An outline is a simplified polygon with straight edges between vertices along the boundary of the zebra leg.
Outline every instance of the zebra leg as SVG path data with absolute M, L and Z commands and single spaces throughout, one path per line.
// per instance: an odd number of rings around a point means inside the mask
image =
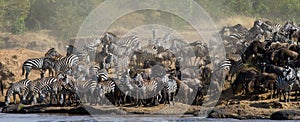
M 175 105 L 175 100 L 174 102 L 175 97 L 175 93 L 171 93 L 172 97 L 171 96 L 173 105 Z
M 290 102 L 290 95 L 292 88 L 291 86 L 288 91 L 288 102 Z
M 42 72 L 41 71 L 40 77 L 43 78 L 44 78 L 44 74 L 46 73 Z
M 168 102 L 170 107 L 171 103 L 171 101 L 170 103 L 171 99 L 171 94 L 172 93 L 168 92 Z
M 278 98 L 279 96 L 279 101 L 281 101 L 282 90 L 277 90 Z
M 16 104 L 16 93 L 13 93 L 13 96 L 14 104 Z
M 65 95 L 64 94 L 60 94 L 60 102 L 59 100 L 60 105 L 64 105 L 65 103 Z
M 30 102 L 31 100 L 31 105 L 33 105 L 37 103 L 37 100 L 34 94 L 33 97 L 32 95 Z
M 0 84 L 1 88 L 0 86 L 1 90 L 2 96 L 4 96 L 3 89 L 4 91 L 3 81 L 1 79 Z
M 127 90 L 124 94 L 123 102 L 126 103 L 127 101 L 126 102 L 127 98 L 126 100 L 128 92 Z M 131 102 L 131 101 L 130 100 L 130 102 Z
M 284 102 L 288 101 L 287 100 L 286 97 L 286 93 L 289 91 L 284 90 L 283 95 Z
M 155 106 L 159 104 L 159 94 L 157 94 L 156 97 L 154 105 L 155 105 Z
M 297 91 L 299 90 L 295 90 L 295 101 L 298 101 L 297 96 L 298 96 L 297 93 L 298 95 Z
M 5 105 L 8 106 L 10 102 L 10 98 L 11 97 L 7 96 L 6 97 Z
M 31 69 L 26 68 L 25 78 L 28 79 L 29 74 Z

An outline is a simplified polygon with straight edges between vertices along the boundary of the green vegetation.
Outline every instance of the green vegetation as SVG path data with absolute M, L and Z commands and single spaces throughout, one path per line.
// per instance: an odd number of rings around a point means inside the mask
M 0 0 L 0 32 L 8 32 L 14 34 L 21 34 L 27 31 L 37 31 L 44 29 L 53 30 L 53 34 L 60 39 L 65 40 L 75 36 L 81 24 L 92 10 L 105 0 Z M 300 21 L 300 0 L 194 0 L 198 3 L 208 12 L 215 21 L 229 17 L 236 16 L 244 16 L 269 19 L 270 21 L 282 22 L 291 20 L 296 22 Z M 157 23 L 176 28 L 178 27 L 185 28 L 187 24 L 180 18 L 171 14 L 164 12 L 153 10 L 142 10 L 130 14 L 121 18 L 116 22 L 115 27 L 122 26 L 129 26 L 124 28 L 130 28 L 147 23 Z M 182 10 L 178 10 L 178 12 L 183 12 L 189 14 L 195 12 L 191 6 L 192 1 L 186 2 L 183 0 L 181 4 L 186 6 L 191 9 Z M 159 3 L 151 3 L 143 2 L 140 6 L 147 6 L 160 5 Z M 168 6 L 169 3 L 162 3 L 161 5 Z

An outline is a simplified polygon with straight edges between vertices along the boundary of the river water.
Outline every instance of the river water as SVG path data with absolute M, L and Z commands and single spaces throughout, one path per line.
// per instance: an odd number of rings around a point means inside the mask
M 57 114 L 14 114 L 0 113 L 0 121 L 3 122 L 70 122 L 68 121 L 75 122 L 87 122 L 108 121 L 121 121 L 136 122 L 145 121 L 149 122 L 156 121 L 193 121 L 221 121 L 225 122 L 232 121 L 238 121 L 240 120 L 233 119 L 227 118 L 229 119 L 221 119 L 207 118 L 203 118 L 191 116 L 176 117 L 172 116 L 166 116 L 146 115 L 97 115 L 93 116 L 87 115 L 77 115 Z M 244 120 L 247 121 L 262 121 L 266 122 L 272 120 Z

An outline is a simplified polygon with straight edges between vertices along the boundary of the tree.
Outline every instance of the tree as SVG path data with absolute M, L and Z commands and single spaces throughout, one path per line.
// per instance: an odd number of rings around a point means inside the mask
M 14 34 L 20 34 L 24 33 L 25 29 L 26 29 L 25 25 L 25 21 L 24 21 L 27 17 L 29 13 L 30 7 L 30 1 L 28 0 L 3 0 L 4 6 L 3 4 L 5 13 L 4 16 L 4 23 L 6 27 L 11 28 L 7 30 L 11 32 Z

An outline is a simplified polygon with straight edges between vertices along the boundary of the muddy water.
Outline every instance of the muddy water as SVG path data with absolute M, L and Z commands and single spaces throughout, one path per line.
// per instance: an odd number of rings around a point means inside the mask
M 74 115 L 54 114 L 14 114 L 0 113 L 0 121 L 3 122 L 66 122 L 64 121 L 69 122 L 69 121 L 76 122 L 87 122 L 108 121 L 121 121 L 136 122 L 145 121 L 149 122 L 156 121 L 162 122 L 161 121 L 213 121 L 221 121 L 225 122 L 232 121 L 238 121 L 240 120 L 232 119 L 221 119 L 203 118 L 191 116 L 176 117 L 149 115 L 97 115 L 93 116 L 85 115 Z M 254 120 L 257 121 L 271 121 L 269 120 Z M 245 120 L 248 121 L 254 121 L 252 120 Z

